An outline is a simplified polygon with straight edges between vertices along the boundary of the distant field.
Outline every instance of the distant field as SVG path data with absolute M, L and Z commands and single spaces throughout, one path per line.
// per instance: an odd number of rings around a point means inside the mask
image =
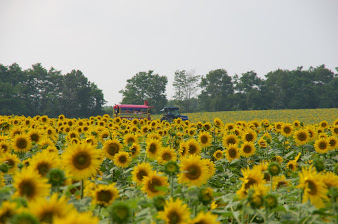
M 233 111 L 213 112 L 191 113 L 186 113 L 183 115 L 188 115 L 190 120 L 194 122 L 201 121 L 206 121 L 211 122 L 217 117 L 221 119 L 225 123 L 234 123 L 238 121 L 242 121 L 261 120 L 266 119 L 271 122 L 275 122 L 279 121 L 292 123 L 293 121 L 298 120 L 306 124 L 313 124 L 318 123 L 325 120 L 330 124 L 336 119 L 338 118 L 338 108 L 333 108 L 329 109 L 310 109 L 276 110 L 266 110 L 244 111 Z M 159 119 L 162 115 L 153 115 L 152 118 L 155 119 Z

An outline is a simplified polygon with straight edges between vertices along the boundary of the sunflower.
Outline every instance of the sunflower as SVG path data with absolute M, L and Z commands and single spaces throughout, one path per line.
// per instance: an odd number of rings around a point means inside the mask
M 59 167 L 60 165 L 60 160 L 57 154 L 53 153 L 51 153 L 48 151 L 43 151 L 41 152 L 36 154 L 31 158 L 29 168 L 40 174 L 43 177 L 45 177 L 48 173 L 50 169 Z
M 36 199 L 40 197 L 44 197 L 49 195 L 50 187 L 49 183 L 48 185 L 47 183 L 47 179 L 43 178 L 42 178 L 37 174 L 31 170 L 27 169 L 24 169 L 20 171 L 22 172 L 17 172 L 13 178 L 13 185 L 16 190 L 15 194 L 12 196 L 17 197 L 23 197 L 29 199 L 27 200 L 32 200 Z
M 285 187 L 291 186 L 291 181 L 287 180 L 286 179 L 285 175 L 281 175 L 283 176 L 277 176 L 273 178 L 273 181 L 272 186 L 273 190 L 279 189 Z
M 199 133 L 198 137 L 198 141 L 202 147 L 206 147 L 211 146 L 211 142 L 212 138 L 209 132 L 207 132 L 203 131 Z
M 325 184 L 328 189 L 333 188 L 337 188 L 338 186 L 338 176 L 332 172 L 326 172 L 325 174 L 321 174 L 322 178 L 322 180 Z
M 34 129 L 30 130 L 27 134 L 28 135 L 30 140 L 32 141 L 30 142 L 36 142 L 34 143 L 39 144 L 41 140 L 43 135 L 41 131 L 39 130 Z
M 309 134 L 308 130 L 304 129 L 300 129 L 296 131 L 295 131 L 293 135 L 293 137 L 295 141 L 298 145 L 303 145 L 307 143 L 309 139 Z
M 332 128 L 331 126 L 331 130 L 330 128 L 332 135 L 338 137 L 338 124 L 336 126 L 335 124 Z
M 159 153 L 157 160 L 159 164 L 163 164 L 169 161 L 176 161 L 177 157 L 177 155 L 175 151 L 176 150 L 174 150 L 169 147 L 162 147 Z
M 201 147 L 195 139 L 192 138 L 187 141 L 186 142 L 186 146 L 188 155 L 196 155 L 200 154 L 201 150 Z
M 240 150 L 240 152 L 242 156 L 247 158 L 255 154 L 256 149 L 253 142 L 244 142 L 241 147 Z
M 2 203 L 0 209 L 0 223 L 10 223 L 9 221 L 17 212 L 17 203 L 8 201 L 2 201 Z
M 103 129 L 100 133 L 98 137 L 100 139 L 98 140 L 104 141 L 111 138 L 111 134 L 109 130 L 107 129 Z
M 247 130 L 243 132 L 242 138 L 243 140 L 248 142 L 252 142 L 256 141 L 257 137 L 257 133 L 253 130 L 251 129 L 247 129 Z
M 290 137 L 292 134 L 293 130 L 292 125 L 288 123 L 284 123 L 282 126 L 281 132 L 283 136 L 288 137 Z
M 115 155 L 113 160 L 115 165 L 122 168 L 127 168 L 129 165 L 131 161 L 131 158 L 128 152 L 122 151 L 120 152 Z
M 110 139 L 106 141 L 105 142 L 102 149 L 106 157 L 112 160 L 113 160 L 115 155 L 121 151 L 123 150 L 123 145 L 116 139 Z
M 241 170 L 243 177 L 238 179 L 243 180 L 243 184 L 242 187 L 246 190 L 248 190 L 250 186 L 254 185 L 255 184 L 259 185 L 260 184 L 265 184 L 264 175 L 259 169 L 253 169 L 251 170 L 248 168 L 244 169 L 241 169 Z
M 294 171 L 298 170 L 298 166 L 299 166 L 297 162 L 298 161 L 293 160 L 290 160 L 287 164 L 287 169 Z
M 12 146 L 14 150 L 14 151 L 19 152 L 27 152 L 31 149 L 32 145 L 32 144 L 28 135 L 24 134 L 18 134 L 20 135 L 16 135 L 12 141 Z
M 331 137 L 328 137 L 329 146 L 330 150 L 334 150 L 337 149 L 338 145 L 338 141 L 337 137 L 333 136 L 329 136 Z
M 190 186 L 199 186 L 207 182 L 208 176 L 208 172 L 209 170 L 207 165 L 206 164 L 205 160 L 202 160 L 200 156 L 196 155 L 191 155 L 190 157 L 184 158 L 181 159 L 180 168 L 181 173 L 179 174 L 178 178 L 178 182 L 181 183 L 185 183 L 189 185 Z
M 263 206 L 264 201 L 264 197 L 267 193 L 269 188 L 262 184 L 254 184 L 249 187 L 249 191 L 251 191 L 251 193 L 249 195 L 249 199 L 248 199 L 251 206 L 251 207 L 255 208 L 259 208 Z
M 36 200 L 28 202 L 28 208 L 31 213 L 35 215 L 39 219 L 41 223 L 55 223 L 53 222 L 55 218 L 55 217 L 62 218 L 66 217 L 67 215 L 71 213 L 76 212 L 76 210 L 73 205 L 68 203 L 68 201 L 65 196 L 63 196 L 59 198 L 58 194 L 54 193 L 49 199 L 44 198 L 40 198 Z
M 213 157 L 217 160 L 219 160 L 223 158 L 223 151 L 222 150 L 218 150 L 214 152 Z
M 257 142 L 260 148 L 266 148 L 268 144 L 266 140 L 264 138 L 260 138 Z
M 135 167 L 134 168 L 132 172 L 132 181 L 139 185 L 139 186 L 143 184 L 143 180 L 145 176 L 149 176 L 149 175 L 152 171 L 152 166 L 148 163 L 142 162 L 144 163 L 137 163 L 139 164 Z
M 108 185 L 99 185 L 92 191 L 92 195 L 93 201 L 92 199 L 92 204 L 97 205 L 109 206 L 115 199 L 119 197 L 119 192 L 117 188 L 115 187 L 115 183 Z
M 206 166 L 207 166 L 208 170 L 206 177 L 207 176 L 206 178 L 209 179 L 215 174 L 215 170 L 216 171 L 214 162 L 209 159 L 202 159 Z
M 136 135 L 132 133 L 126 133 L 128 134 L 124 135 L 124 138 L 123 143 L 126 145 L 131 145 L 135 143 L 138 143 L 138 139 Z
M 326 153 L 330 150 L 330 144 L 327 138 L 320 138 L 316 140 L 314 144 L 315 150 L 317 152 L 321 154 Z
M 218 118 L 215 118 L 214 121 L 214 125 L 219 128 L 221 128 L 223 126 L 223 122 Z
M 0 158 L 0 162 L 2 163 L 6 163 L 7 164 L 9 169 L 8 168 L 8 173 L 11 174 L 15 173 L 15 172 L 17 169 L 18 164 L 20 163 L 20 159 L 18 158 L 16 154 L 13 154 L 8 152 L 3 154 L 2 154 Z
M 143 176 L 143 183 L 142 181 L 143 187 L 140 189 L 147 194 L 147 197 L 152 198 L 159 195 L 163 195 L 166 193 L 163 189 L 163 187 L 165 188 L 169 186 L 168 180 L 167 177 L 161 175 L 161 173 L 157 173 L 156 171 L 151 171 L 148 176 Z
M 97 169 L 99 168 L 102 161 L 101 151 L 93 148 L 89 143 L 85 143 L 83 144 L 73 145 L 69 146 L 63 154 L 62 153 L 63 158 L 63 162 L 65 166 L 65 170 L 67 171 L 68 175 L 73 177 L 78 180 L 87 178 L 95 174 Z
M 75 211 L 76 212 L 72 212 L 66 216 L 61 218 L 62 217 L 54 217 L 54 222 L 52 223 L 59 224 L 98 224 L 99 222 L 99 218 L 95 216 L 90 212 L 87 212 L 79 213 Z
M 4 153 L 9 152 L 10 146 L 10 144 L 8 142 L 4 141 L 0 141 L 0 151 L 1 155 Z
M 328 122 L 326 121 L 321 121 L 319 125 L 320 127 L 324 129 L 328 127 Z
M 187 146 L 186 142 L 182 141 L 180 144 L 179 153 L 180 157 L 184 157 L 187 156 L 188 153 Z
M 131 158 L 135 158 L 140 154 L 141 146 L 139 144 L 133 143 L 130 147 L 128 151 L 130 153 L 131 157 Z
M 158 155 L 161 148 L 161 144 L 159 140 L 155 139 L 147 139 L 146 142 L 146 150 L 147 156 L 151 159 L 156 159 Z
M 311 165 L 310 167 L 306 168 L 307 167 L 302 167 L 302 172 L 299 172 L 299 178 L 300 176 L 299 184 L 296 188 L 302 188 L 304 191 L 303 199 L 303 203 L 307 202 L 309 199 L 317 208 L 321 208 L 324 207 L 324 200 L 328 200 L 327 193 L 328 192 L 327 188 L 320 175 L 315 170 Z
M 22 127 L 18 126 L 15 126 L 15 127 L 11 129 L 10 133 L 10 137 L 13 138 L 17 135 L 22 134 L 26 133 L 25 132 L 25 131 Z
M 224 147 L 228 147 L 231 144 L 238 144 L 239 141 L 236 135 L 234 134 L 231 134 L 223 136 L 223 145 Z
M 240 157 L 240 155 L 237 144 L 230 144 L 225 151 L 226 153 L 225 155 L 228 161 L 230 162 L 236 159 L 239 159 Z
M 150 132 L 147 136 L 147 139 L 155 139 L 161 141 L 162 139 L 161 135 L 157 133 L 153 132 L 151 134 Z
M 170 200 L 165 202 L 164 211 L 162 211 L 158 212 L 158 218 L 164 220 L 164 223 L 169 224 L 183 224 L 188 222 L 190 218 L 190 211 L 187 205 L 183 203 L 180 199 L 176 199 L 175 202 L 171 197 Z

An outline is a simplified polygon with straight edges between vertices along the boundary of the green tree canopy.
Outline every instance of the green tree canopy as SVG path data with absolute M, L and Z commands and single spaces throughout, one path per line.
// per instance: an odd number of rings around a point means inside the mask
M 166 86 L 168 81 L 166 76 L 161 76 L 157 74 L 153 74 L 151 70 L 147 72 L 140 72 L 138 73 L 130 79 L 127 80 L 127 84 L 125 89 L 118 91 L 123 95 L 122 104 L 135 104 L 140 105 L 144 104 L 144 101 L 148 101 L 149 105 L 154 107 L 153 111 L 156 113 L 160 111 L 167 103 L 166 92 Z

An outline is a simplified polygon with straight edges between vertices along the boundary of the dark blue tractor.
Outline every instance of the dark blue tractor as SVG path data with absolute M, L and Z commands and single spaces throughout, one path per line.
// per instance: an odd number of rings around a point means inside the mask
M 169 122 L 172 122 L 174 119 L 181 118 L 183 122 L 184 121 L 188 120 L 188 116 L 182 115 L 180 115 L 179 110 L 179 108 L 177 107 L 165 107 L 160 111 L 163 111 L 165 113 L 161 119 L 160 119 L 161 121 L 165 120 Z

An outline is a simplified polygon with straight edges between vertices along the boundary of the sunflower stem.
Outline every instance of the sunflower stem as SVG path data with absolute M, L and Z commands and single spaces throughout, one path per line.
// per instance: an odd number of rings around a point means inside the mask
M 84 189 L 84 181 L 82 178 L 81 183 L 81 199 L 83 199 Z
M 170 193 L 172 198 L 174 198 L 174 176 L 172 175 L 170 175 Z

